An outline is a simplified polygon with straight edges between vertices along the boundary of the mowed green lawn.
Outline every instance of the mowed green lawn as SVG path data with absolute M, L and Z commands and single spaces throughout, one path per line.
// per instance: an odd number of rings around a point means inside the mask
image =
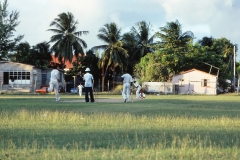
M 207 96 L 199 95 L 147 95 L 146 99 L 128 103 L 124 103 L 120 95 L 99 95 L 95 103 L 83 103 L 84 98 L 77 95 L 69 95 L 61 94 L 61 98 L 60 102 L 56 102 L 53 94 L 49 95 L 9 95 L 1 94 L 0 99 L 0 159 L 75 159 L 144 159 L 225 159 L 240 159 L 240 96 L 235 94 L 229 95 Z

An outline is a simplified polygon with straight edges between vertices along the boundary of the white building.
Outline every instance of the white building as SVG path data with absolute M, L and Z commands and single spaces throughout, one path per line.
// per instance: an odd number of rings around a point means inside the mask
M 11 91 L 16 90 L 22 92 L 35 92 L 35 90 L 40 88 L 44 86 L 49 86 L 50 77 L 50 73 L 53 69 L 45 69 L 33 66 L 33 65 L 26 64 L 8 61 L 0 61 L 0 88 L 1 92 L 11 90 Z M 61 73 L 61 81 L 60 86 L 64 87 L 64 85 L 63 72 L 59 72 Z
M 211 74 L 195 69 L 190 69 L 192 70 L 185 71 L 173 76 L 172 81 L 173 86 L 175 95 L 176 94 L 190 94 L 194 93 L 195 94 L 199 94 L 216 95 L 217 80 L 217 76 Z

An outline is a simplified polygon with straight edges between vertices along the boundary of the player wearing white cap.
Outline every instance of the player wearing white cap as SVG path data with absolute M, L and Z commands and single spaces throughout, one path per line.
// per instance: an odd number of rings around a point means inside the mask
M 84 86 L 85 90 L 85 101 L 88 102 L 89 102 L 89 98 L 88 93 L 90 93 L 90 96 L 91 102 L 94 102 L 93 89 L 93 85 L 94 79 L 92 75 L 92 74 L 89 73 L 90 71 L 89 67 L 88 69 L 87 67 L 85 71 L 86 73 L 83 77 L 83 79 L 85 82 Z

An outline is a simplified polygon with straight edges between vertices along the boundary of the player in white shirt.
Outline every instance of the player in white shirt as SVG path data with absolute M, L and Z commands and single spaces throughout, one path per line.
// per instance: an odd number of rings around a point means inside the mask
M 137 81 L 134 81 L 133 83 L 136 88 L 137 88 L 136 93 L 136 99 L 139 99 L 140 97 L 140 91 L 142 87 L 141 87 Z
M 84 88 L 82 84 L 80 83 L 78 86 L 79 92 L 79 96 L 82 96 L 82 89 Z
M 130 91 L 132 80 L 132 76 L 130 74 L 126 73 L 121 76 L 123 79 L 123 89 L 122 94 L 124 101 L 124 102 L 128 102 L 130 99 Z
M 85 86 L 84 84 L 85 92 L 85 101 L 88 102 L 89 102 L 89 98 L 88 93 L 89 91 L 90 95 L 91 102 L 94 102 L 93 91 L 93 83 L 94 79 L 92 75 L 92 74 L 89 73 L 90 71 L 89 67 L 88 69 L 87 67 L 85 71 L 86 73 L 83 78 L 84 81 L 85 79 Z
M 52 71 L 51 72 L 51 76 L 49 84 L 49 88 L 46 88 L 46 93 L 54 91 L 52 90 L 54 89 L 56 101 L 59 101 L 60 99 L 59 94 L 59 90 L 60 74 L 58 70 L 57 71 L 57 66 L 54 66 Z

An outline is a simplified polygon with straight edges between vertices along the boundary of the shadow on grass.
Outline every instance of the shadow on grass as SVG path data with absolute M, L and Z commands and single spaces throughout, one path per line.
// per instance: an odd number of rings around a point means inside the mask
M 132 149 L 140 147 L 141 148 L 148 148 L 155 147 L 170 148 L 168 147 L 180 148 L 184 145 L 191 147 L 216 147 L 216 146 L 224 148 L 231 147 L 235 146 L 240 147 L 239 141 L 240 137 L 240 131 L 232 131 L 210 130 L 212 129 L 204 130 L 198 130 L 194 129 L 190 130 L 178 130 L 156 129 L 147 129 L 143 130 L 139 129 L 113 130 L 103 130 L 99 131 L 95 130 L 89 131 L 88 130 L 84 131 L 80 130 L 76 131 L 70 129 L 66 130 L 42 130 L 41 134 L 36 132 L 32 129 L 14 129 L 10 130 L 0 130 L 0 133 L 2 141 L 0 145 L 0 148 L 10 148 L 14 146 L 16 148 L 29 148 L 33 147 L 33 144 L 37 144 L 37 149 L 46 149 L 52 146 L 57 149 L 61 149 L 65 148 L 70 149 L 76 148 L 83 149 L 96 148 L 94 149 L 105 148 L 115 148 L 117 149 L 126 147 Z
M 92 103 L 76 102 L 80 98 L 75 98 L 63 97 L 60 102 L 56 102 L 53 97 L 42 96 L 39 98 L 33 97 L 35 98 L 29 97 L 23 98 L 0 98 L 0 112 L 16 112 L 20 110 L 26 110 L 30 112 L 47 111 L 71 112 L 88 114 L 97 113 L 126 113 L 138 116 L 144 116 L 142 115 L 151 116 L 175 116 L 198 117 L 206 118 L 221 117 L 228 117 L 232 118 L 234 117 L 238 118 L 240 114 L 240 108 L 239 104 L 240 100 L 236 99 L 234 101 L 230 99 L 230 100 L 223 99 L 222 97 L 212 97 L 194 96 L 190 97 L 184 96 L 176 98 L 176 96 L 170 97 L 172 96 L 165 97 L 163 96 L 158 99 L 150 99 L 135 101 L 132 103 L 127 103 L 101 102 Z M 209 99 L 213 98 L 213 100 Z

